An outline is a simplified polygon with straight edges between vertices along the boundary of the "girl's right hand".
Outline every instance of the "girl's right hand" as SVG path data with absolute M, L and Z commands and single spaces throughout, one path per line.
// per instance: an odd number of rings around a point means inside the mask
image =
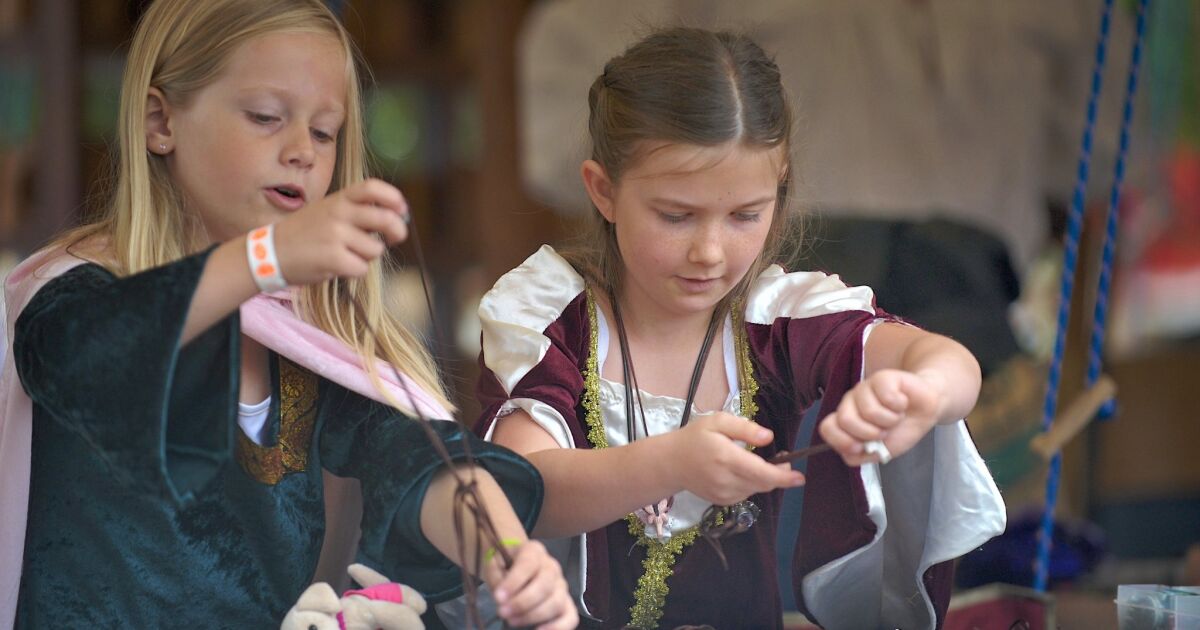
M 484 578 L 491 589 L 498 607 L 498 613 L 507 624 L 515 627 L 536 626 L 537 630 L 571 630 L 579 625 L 578 614 L 560 565 L 539 541 L 527 540 L 511 548 L 513 564 L 505 569 L 498 555 L 489 560 L 484 569 Z
M 306 285 L 321 282 L 336 277 L 361 277 L 367 273 L 369 263 L 383 254 L 388 246 L 406 240 L 408 233 L 405 221 L 409 211 L 405 198 L 397 188 L 381 180 L 367 179 L 308 204 L 275 225 L 275 246 L 281 272 L 290 285 Z
M 774 434 L 770 430 L 751 421 L 725 412 L 696 418 L 681 430 L 668 434 L 674 441 L 670 466 L 677 476 L 677 485 L 710 502 L 719 505 L 731 505 L 752 495 L 778 488 L 796 487 L 804 484 L 804 474 L 792 469 L 790 464 L 772 464 L 747 449 L 737 441 L 756 446 L 769 444 Z

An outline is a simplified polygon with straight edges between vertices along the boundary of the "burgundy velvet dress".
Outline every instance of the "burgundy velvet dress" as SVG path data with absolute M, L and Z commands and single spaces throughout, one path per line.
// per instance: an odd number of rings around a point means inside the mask
M 917 447 L 888 464 L 848 467 L 830 451 L 808 461 L 804 507 L 792 565 L 797 601 L 808 616 L 826 628 L 933 627 L 940 625 L 949 599 L 954 559 L 1004 530 L 1005 515 L 1000 495 L 961 422 L 936 427 Z M 497 419 L 516 409 L 523 409 L 564 448 L 603 448 L 628 443 L 623 385 L 600 378 L 608 353 L 610 327 L 581 276 L 547 245 L 498 281 L 479 306 L 483 328 L 482 375 L 477 389 L 484 409 L 475 430 L 489 438 Z M 686 491 L 675 495 L 665 538 L 632 516 L 581 536 L 578 582 L 584 622 L 599 627 L 674 627 L 686 624 L 709 624 L 718 628 L 782 628 L 776 569 L 776 538 L 782 490 L 751 496 L 762 512 L 758 522 L 745 533 L 721 539 L 728 571 L 711 545 L 696 535 L 696 523 L 708 503 Z M 775 442 L 756 450 L 766 458 L 795 444 L 802 418 L 811 405 L 820 404 L 822 416 L 835 409 L 843 394 L 861 380 L 865 339 L 875 325 L 893 318 L 875 308 L 869 288 L 845 286 L 837 277 L 819 273 L 789 273 L 772 266 L 756 280 L 745 303 L 724 323 L 721 346 L 731 393 L 724 410 L 751 418 L 774 431 Z M 643 391 L 649 434 L 654 435 L 678 428 L 684 401 Z

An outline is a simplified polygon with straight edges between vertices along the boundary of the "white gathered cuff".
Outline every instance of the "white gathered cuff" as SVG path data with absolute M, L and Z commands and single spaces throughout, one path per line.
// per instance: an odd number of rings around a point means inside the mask
M 490 442 L 497 425 L 502 418 L 517 410 L 525 411 L 539 426 L 549 433 L 559 447 L 564 448 L 574 448 L 575 446 L 570 430 L 565 420 L 559 412 L 552 407 L 540 401 L 528 398 L 515 398 L 507 401 L 501 406 L 486 433 L 484 439 Z

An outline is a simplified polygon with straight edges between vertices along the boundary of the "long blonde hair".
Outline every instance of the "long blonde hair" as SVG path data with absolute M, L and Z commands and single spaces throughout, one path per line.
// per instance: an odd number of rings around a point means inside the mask
M 315 32 L 335 37 L 345 52 L 348 93 L 346 119 L 338 139 L 337 156 L 330 193 L 366 179 L 368 162 L 356 50 L 346 30 L 321 0 L 155 0 L 139 22 L 129 51 L 122 84 L 115 186 L 101 216 L 96 221 L 70 231 L 56 240 L 55 246 L 66 247 L 94 237 L 106 238 L 110 254 L 102 263 L 118 275 L 127 275 L 174 261 L 197 250 L 203 231 L 197 217 L 186 212 L 181 193 L 170 177 L 164 160 L 145 149 L 146 98 L 150 87 L 161 89 L 168 101 L 180 107 L 218 78 L 231 55 L 241 44 L 262 35 L 279 32 Z M 374 261 L 364 279 L 335 279 L 301 288 L 294 306 L 299 317 L 356 349 L 370 378 L 380 389 L 374 358 L 384 359 L 415 380 L 448 409 L 452 409 L 430 355 L 419 338 L 388 314 L 383 300 L 383 266 L 386 261 Z M 349 299 L 357 299 L 378 336 L 378 345 L 355 313 Z

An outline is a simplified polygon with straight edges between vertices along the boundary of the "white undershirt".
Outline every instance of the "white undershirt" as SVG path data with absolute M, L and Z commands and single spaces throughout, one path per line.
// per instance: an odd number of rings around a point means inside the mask
M 238 424 L 249 439 L 261 447 L 264 442 L 271 402 L 271 397 L 269 396 L 264 400 L 256 404 L 238 403 Z

